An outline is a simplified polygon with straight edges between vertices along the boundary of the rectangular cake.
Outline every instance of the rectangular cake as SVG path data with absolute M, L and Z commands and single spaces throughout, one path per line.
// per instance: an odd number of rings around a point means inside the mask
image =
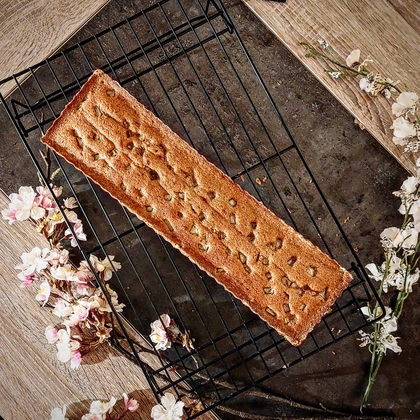
M 55 121 L 41 140 L 105 190 L 212 277 L 294 345 L 300 345 L 308 334 L 327 312 L 353 279 L 345 269 L 269 210 L 191 147 L 117 83 L 100 70 L 96 70 Z

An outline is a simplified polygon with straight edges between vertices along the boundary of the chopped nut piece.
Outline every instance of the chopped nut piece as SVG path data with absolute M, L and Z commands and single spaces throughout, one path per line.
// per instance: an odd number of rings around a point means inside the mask
M 146 211 L 148 212 L 152 212 L 153 211 L 153 207 L 149 205 L 149 206 L 146 207 Z
M 251 269 L 248 265 L 244 264 L 243 266 L 245 271 L 249 274 L 250 274 L 252 270 Z
M 307 268 L 307 272 L 310 276 L 314 277 L 316 273 L 316 271 L 314 267 L 309 267 Z
M 195 224 L 196 223 L 193 223 L 190 229 L 190 233 L 194 235 L 198 235 L 197 236 L 199 235 L 199 230 Z
M 296 293 L 298 296 L 302 296 L 303 294 L 303 290 L 302 289 L 298 289 L 297 288 Z
M 281 248 L 283 243 L 282 239 L 278 238 L 277 237 L 275 247 L 276 249 L 280 249 Z
M 289 266 L 293 266 L 297 259 L 295 256 L 291 257 L 287 262 L 287 263 Z
M 209 247 L 209 245 L 207 244 L 203 244 L 199 243 L 198 246 L 198 248 L 206 252 L 208 251 Z
M 313 296 L 313 297 L 318 295 L 319 294 L 315 291 L 311 291 L 311 296 Z
M 269 265 L 269 259 L 265 257 L 262 257 L 261 261 L 263 265 Z
M 211 191 L 210 192 L 209 190 L 208 195 L 210 199 L 211 200 L 215 199 L 216 195 L 215 192 Z
M 283 304 L 283 309 L 286 313 L 290 312 L 290 308 L 289 304 L 285 303 L 287 304 Z
M 242 253 L 243 252 L 238 251 L 238 257 L 243 265 L 244 264 L 245 264 L 247 260 L 246 256 Z
M 178 195 L 179 198 L 183 200 L 185 199 L 185 193 L 183 192 L 179 192 Z
M 252 221 L 251 223 L 250 221 L 250 225 L 252 229 L 256 229 L 257 226 L 257 222 L 256 221 Z
M 275 249 L 275 244 L 272 242 L 271 242 L 267 244 L 267 247 L 272 250 L 274 251 Z
M 265 310 L 267 313 L 274 317 L 278 316 L 277 315 L 270 307 L 266 307 Z
M 231 198 L 229 201 L 229 204 L 233 207 L 235 207 L 237 203 L 235 199 Z
M 198 215 L 199 222 L 200 221 L 206 220 L 204 219 L 206 218 L 203 212 L 199 212 L 201 213 Z
M 170 231 L 174 231 L 174 229 L 172 225 L 168 219 L 164 219 L 164 222 Z
M 271 287 L 265 287 L 263 288 L 264 294 L 274 294 L 274 289 Z
M 221 267 L 217 267 L 216 270 L 217 273 L 223 273 L 227 271 L 225 269 Z
M 282 284 L 287 287 L 290 287 L 291 283 L 291 281 L 285 276 L 283 276 L 281 280 Z
M 118 153 L 117 149 L 113 148 L 115 149 L 113 149 L 108 152 L 108 156 L 111 157 L 115 157 Z
M 108 90 L 106 92 L 108 96 L 113 97 L 115 96 L 115 91 L 112 89 Z
M 272 275 L 271 272 L 267 272 L 266 271 L 265 276 L 267 279 L 267 280 L 271 280 L 272 279 Z
M 236 216 L 233 212 L 230 216 L 230 223 L 232 224 L 236 224 Z
M 168 195 L 165 195 L 164 199 L 167 201 L 171 201 L 172 200 L 172 196 L 170 194 L 166 194 Z
M 325 301 L 326 297 L 327 288 L 326 288 L 320 292 L 319 293 L 320 297 L 321 296 Z
M 306 307 L 306 304 L 302 303 L 299 308 L 302 312 Z
M 290 285 L 291 288 L 295 288 L 295 290 L 298 286 L 299 285 L 295 282 L 292 282 Z

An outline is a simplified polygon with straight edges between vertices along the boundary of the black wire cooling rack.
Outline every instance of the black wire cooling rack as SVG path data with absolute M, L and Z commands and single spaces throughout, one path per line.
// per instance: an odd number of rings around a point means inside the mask
M 148 338 L 151 323 L 164 313 L 169 314 L 182 329 L 190 331 L 195 340 L 196 349 L 190 353 L 176 345 L 160 357 L 159 366 L 146 368 L 139 358 L 134 344 L 129 340 L 125 352 L 141 365 L 156 397 L 169 390 L 178 394 L 180 384 L 186 384 L 203 405 L 189 418 L 193 418 L 370 324 L 359 309 L 376 295 L 357 256 L 325 199 L 295 143 L 223 5 L 218 0 L 163 0 L 120 23 L 44 61 L 1 82 L 0 86 L 13 85 L 14 93 L 1 100 L 36 167 L 44 179 L 48 178 L 40 152 L 40 137 L 96 68 L 101 68 L 113 77 L 191 145 L 277 214 L 352 272 L 354 281 L 303 344 L 296 348 L 292 346 L 193 264 L 89 180 L 61 159 L 55 160 L 62 170 L 63 187 L 76 197 L 82 212 L 89 240 L 79 244 L 82 254 L 114 255 L 123 267 L 116 274 L 113 286 L 126 306 L 124 316 L 141 335 Z

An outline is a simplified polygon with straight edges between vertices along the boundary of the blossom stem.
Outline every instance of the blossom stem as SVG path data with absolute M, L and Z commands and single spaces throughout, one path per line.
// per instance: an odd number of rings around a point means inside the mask
M 377 352 L 372 352 L 372 355 L 370 368 L 368 384 L 365 390 L 365 391 L 360 409 L 361 413 L 363 410 L 367 405 L 367 401 L 372 388 L 375 381 L 380 366 L 384 356 L 384 355 L 383 351 L 378 354 Z

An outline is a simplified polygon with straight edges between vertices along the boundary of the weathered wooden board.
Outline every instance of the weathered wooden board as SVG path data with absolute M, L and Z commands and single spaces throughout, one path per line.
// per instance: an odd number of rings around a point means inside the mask
M 288 0 L 284 3 L 268 0 L 242 0 L 326 87 L 407 170 L 414 171 L 416 156 L 404 154 L 392 141 L 392 116 L 390 102 L 382 97 L 370 98 L 359 89 L 358 83 L 350 79 L 333 79 L 324 72 L 325 64 L 315 59 L 309 59 L 305 57 L 306 50 L 299 43 L 308 42 L 317 45 L 320 39 L 326 40 L 335 50 L 339 59 L 343 61 L 353 49 L 360 48 L 363 57 L 370 56 L 374 61 L 370 68 L 395 81 L 399 80 L 406 83 L 408 89 L 419 93 L 420 79 L 420 2 L 409 0 Z
M 113 396 L 121 400 L 121 395 L 124 391 L 139 401 L 140 407 L 138 411 L 125 418 L 130 419 L 149 419 L 151 407 L 156 404 L 155 399 L 140 368 L 131 362 L 111 347 L 103 346 L 91 353 L 88 364 L 83 364 L 76 370 L 72 370 L 67 364 L 63 364 L 57 360 L 55 346 L 47 343 L 44 333 L 46 325 L 55 325 L 57 317 L 44 308 L 40 308 L 39 304 L 34 298 L 37 286 L 20 289 L 15 268 L 20 261 L 20 255 L 36 246 L 43 247 L 48 245 L 29 223 L 17 223 L 10 225 L 0 217 L 0 379 L 0 416 L 7 420 L 29 420 L 50 418 L 51 409 L 66 404 L 68 408 L 68 418 L 77 419 L 89 411 L 90 402 L 97 399 L 105 400 Z M 8 206 L 8 199 L 0 190 L 0 210 Z M 211 412 L 201 416 L 206 420 L 217 419 Z
M 54 53 L 76 32 L 111 0 L 82 0 L 70 3 L 63 0 L 0 0 L 0 81 L 41 61 Z M 0 93 L 6 97 L 13 85 L 9 83 L 1 87 Z

